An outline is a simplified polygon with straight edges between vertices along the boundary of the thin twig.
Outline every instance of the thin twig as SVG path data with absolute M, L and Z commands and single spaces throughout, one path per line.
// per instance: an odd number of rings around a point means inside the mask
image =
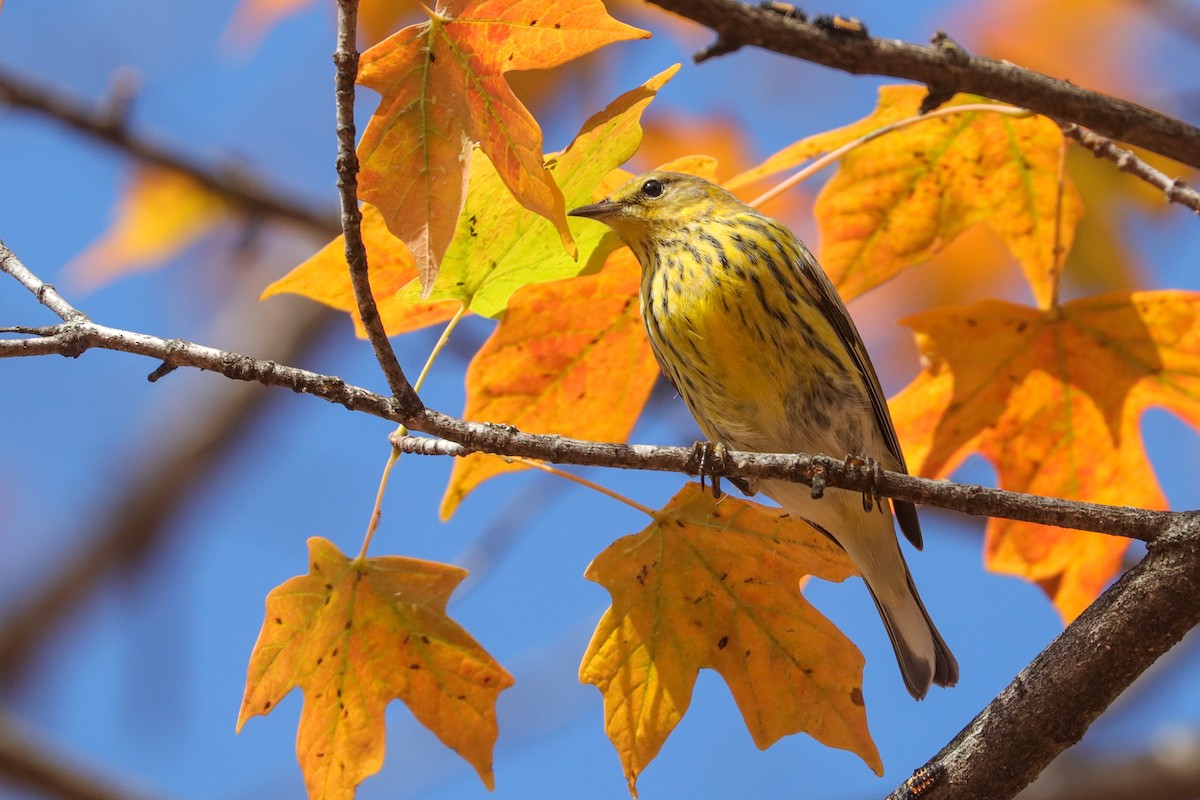
M 1181 178 L 1172 178 L 1150 165 L 1131 151 L 1119 146 L 1109 139 L 1072 123 L 1062 123 L 1064 135 L 1074 140 L 1092 152 L 1097 157 L 1105 158 L 1113 162 L 1119 170 L 1135 176 L 1163 191 L 1168 201 L 1184 205 L 1200 215 L 1200 193 L 1190 187 Z
M 0 70 L 0 103 L 35 113 L 71 128 L 95 140 L 102 141 L 145 163 L 187 175 L 198 184 L 252 215 L 269 216 L 298 223 L 324 236 L 335 236 L 339 230 L 336 217 L 327 211 L 315 209 L 264 187 L 262 181 L 240 169 L 215 169 L 204 163 L 133 133 L 126 125 L 122 115 L 112 113 L 111 105 L 94 105 L 49 86 Z
M 337 167 L 337 181 L 341 211 L 341 225 L 345 243 L 345 253 L 359 313 L 369 341 L 394 397 L 407 414 L 417 413 L 423 405 L 405 376 L 385 331 L 375 302 L 370 284 L 366 249 L 361 236 L 361 212 L 358 205 L 357 184 L 359 165 L 355 148 L 354 96 L 359 59 L 356 42 L 358 0 L 337 0 L 337 47 L 333 58 L 335 66 L 336 131 L 338 144 Z
M 925 83 L 938 98 L 962 91 L 1010 103 L 1057 120 L 1074 121 L 1109 137 L 1150 150 L 1200 169 L 1200 130 L 1193 125 L 1129 101 L 1079 87 L 1071 83 L 1008 63 L 970 54 L 946 37 L 938 37 L 934 45 L 919 45 L 852 32 L 832 30 L 774 10 L 731 0 L 651 0 L 654 4 L 709 27 L 716 33 L 721 52 L 730 52 L 742 46 L 755 46 L 855 74 L 887 75 Z

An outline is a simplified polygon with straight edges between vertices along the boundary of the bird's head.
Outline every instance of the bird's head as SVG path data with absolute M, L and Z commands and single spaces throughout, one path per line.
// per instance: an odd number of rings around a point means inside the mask
M 736 199 L 722 188 L 702 178 L 686 174 L 662 171 L 651 171 L 629 180 L 610 195 L 597 203 L 570 210 L 569 215 L 593 219 L 609 225 L 627 243 L 643 242 L 665 236 L 695 221 L 707 219 L 728 204 L 741 205 Z

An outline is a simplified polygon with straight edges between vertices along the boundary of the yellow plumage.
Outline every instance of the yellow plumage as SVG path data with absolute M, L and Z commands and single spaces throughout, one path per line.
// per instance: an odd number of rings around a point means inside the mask
M 655 357 L 709 439 L 735 449 L 764 452 L 808 452 L 873 458 L 888 470 L 906 470 L 879 381 L 853 323 L 829 281 L 809 251 L 784 225 L 750 208 L 719 187 L 703 179 L 678 173 L 652 172 L 633 179 L 604 201 L 569 213 L 605 222 L 632 248 L 643 268 L 641 295 L 643 317 Z M 746 488 L 769 495 L 791 513 L 816 525 L 846 549 L 869 587 L 892 641 L 907 689 L 919 699 L 931 684 L 953 685 L 959 675 L 956 661 L 929 618 L 907 570 L 887 507 L 866 511 L 860 494 L 829 488 L 822 499 L 814 501 L 808 487 L 783 481 L 764 481 Z M 919 549 L 922 535 L 914 506 L 898 502 L 893 505 L 903 531 Z

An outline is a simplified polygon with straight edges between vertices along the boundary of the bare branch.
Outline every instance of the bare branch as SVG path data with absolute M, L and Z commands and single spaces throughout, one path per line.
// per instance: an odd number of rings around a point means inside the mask
M 94 770 L 72 763 L 62 753 L 50 752 L 44 744 L 32 742 L 8 715 L 0 715 L 0 775 L 4 781 L 21 789 L 35 792 L 41 796 L 71 800 L 136 800 L 147 796 L 116 787 L 110 779 L 96 774 Z
M 923 478 L 851 465 L 823 455 L 728 452 L 723 457 L 703 456 L 694 448 L 591 442 L 558 436 L 525 434 L 510 425 L 470 422 L 423 407 L 412 413 L 395 400 L 346 383 L 342 379 L 177 339 L 167 340 L 145 334 L 105 327 L 85 319 L 59 325 L 57 334 L 37 339 L 47 347 L 52 342 L 59 354 L 75 357 L 93 347 L 147 356 L 176 367 L 185 366 L 219 373 L 229 378 L 289 388 L 298 393 L 310 394 L 355 411 L 362 411 L 462 445 L 465 452 L 477 451 L 539 459 L 556 463 L 683 472 L 689 474 L 775 478 L 878 494 L 977 515 L 986 515 L 1125 536 L 1152 541 L 1178 514 L 1077 502 Z M 36 296 L 44 285 L 11 254 L 0 262 L 0 271 L 19 271 L 34 283 L 28 287 Z M 0 358 L 30 355 L 21 340 L 0 339 Z
M 93 107 L 84 101 L 58 90 L 0 70 L 0 102 L 39 114 L 69 127 L 91 138 L 105 142 L 148 164 L 185 174 L 205 188 L 253 215 L 264 215 L 298 223 L 324 236 L 334 236 L 339 230 L 333 214 L 306 206 L 262 186 L 262 181 L 249 175 L 245 171 L 232 169 L 216 170 L 194 159 L 137 135 L 128 129 L 122 116 L 104 107 Z
M 1200 128 L 1132 102 L 1090 90 L 1009 63 L 970 54 L 942 34 L 933 45 L 919 45 L 868 36 L 864 27 L 859 33 L 822 26 L 767 8 L 747 5 L 737 0 L 651 0 L 654 4 L 705 25 L 717 34 L 716 46 L 697 58 L 704 58 L 752 45 L 855 74 L 887 75 L 927 84 L 933 96 L 947 97 L 956 92 L 968 92 L 1011 103 L 1058 120 L 1075 122 L 1109 137 L 1144 148 L 1200 169 Z
M 373 295 L 369 278 L 367 256 L 361 233 L 361 212 L 358 205 L 357 178 L 359 167 L 355 146 L 354 98 L 359 59 L 356 42 L 358 0 L 338 0 L 335 88 L 337 136 L 338 144 L 337 175 L 346 258 L 360 317 L 379 364 L 385 375 L 393 395 L 407 414 L 416 414 L 424 406 L 404 374 L 385 331 Z
M 1078 741 L 1097 716 L 1160 656 L 1179 642 L 1200 620 L 1200 515 L 1192 513 L 1177 515 L 1177 522 L 1148 547 L 1147 556 L 1118 580 L 1014 679 L 983 711 L 918 773 L 932 782 L 919 794 L 920 800 L 1009 798 L 1031 781 L 1057 755 Z M 913 796 L 908 782 L 890 795 L 888 800 L 902 800 Z
M 1105 158 L 1113 162 L 1119 170 L 1129 173 L 1162 190 L 1165 194 L 1167 201 L 1182 204 L 1200 215 L 1200 193 L 1190 187 L 1181 178 L 1171 178 L 1139 158 L 1131 151 L 1120 147 L 1110 140 L 1073 123 L 1061 124 L 1064 134 L 1088 149 L 1098 158 Z

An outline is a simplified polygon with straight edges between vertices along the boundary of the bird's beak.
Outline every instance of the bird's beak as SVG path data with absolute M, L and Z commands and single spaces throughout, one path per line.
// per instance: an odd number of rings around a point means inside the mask
M 568 215 L 593 219 L 600 221 L 604 221 L 618 212 L 621 207 L 617 204 L 613 203 L 606 198 L 597 203 L 576 208 L 568 212 Z

